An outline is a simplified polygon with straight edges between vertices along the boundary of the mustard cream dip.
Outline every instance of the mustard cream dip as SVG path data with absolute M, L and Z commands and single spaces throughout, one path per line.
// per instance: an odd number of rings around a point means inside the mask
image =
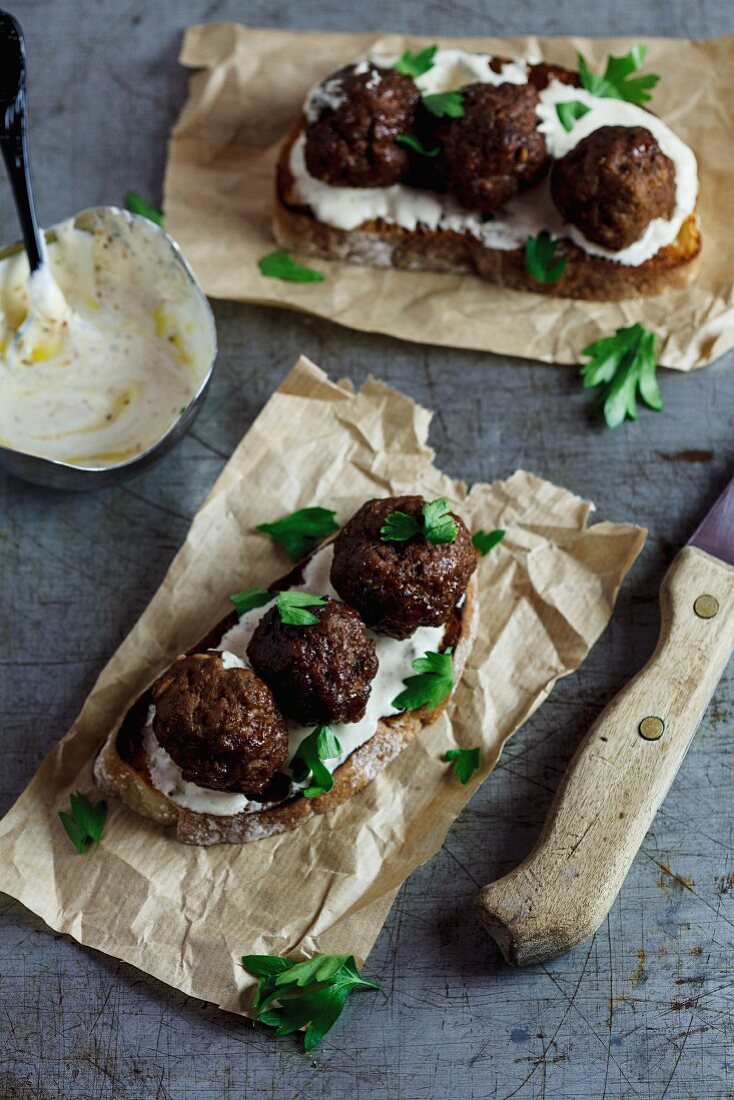
M 212 363 L 217 345 L 214 324 L 207 302 L 166 238 L 151 222 L 105 207 L 59 224 L 48 247 L 48 264 L 30 277 L 25 251 L 0 260 L 0 444 L 16 450 L 85 467 L 110 467 L 141 454 L 162 438 L 197 393 Z

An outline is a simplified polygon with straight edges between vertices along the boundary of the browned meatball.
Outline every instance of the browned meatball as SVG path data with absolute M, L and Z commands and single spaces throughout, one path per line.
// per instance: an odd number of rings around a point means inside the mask
M 675 203 L 675 168 L 671 159 L 663 153 L 651 132 L 644 126 L 602 126 L 592 132 L 554 165 L 551 178 L 551 192 L 556 206 L 566 221 L 576 226 L 589 240 L 613 251 L 620 251 L 638 240 L 652 219 L 671 217 Z
M 326 81 L 311 97 L 311 109 L 308 113 L 317 116 L 306 121 L 305 161 L 311 175 L 331 185 L 354 187 L 383 187 L 397 183 L 406 176 L 409 166 L 409 155 L 406 146 L 396 141 L 396 136 L 410 134 L 421 94 L 411 77 L 370 64 L 345 66 Z
M 253 634 L 247 652 L 251 665 L 269 686 L 281 710 L 290 718 L 304 725 L 313 725 L 359 721 L 364 715 L 373 680 L 378 670 L 375 641 L 368 636 L 364 622 L 355 610 L 336 600 L 328 599 L 323 606 L 308 608 L 319 620 L 315 625 L 299 626 L 282 623 L 277 609 L 273 608 L 264 615 Z
M 542 62 L 529 66 L 529 82 L 537 91 L 541 91 L 548 87 L 552 79 L 573 87 L 581 87 L 581 81 L 578 73 L 558 65 Z
M 151 687 L 151 697 L 156 709 L 153 726 L 157 740 L 180 768 L 184 779 L 210 789 L 241 792 L 255 799 L 264 792 L 275 773 L 287 760 L 288 738 L 285 720 L 277 709 L 269 688 L 250 669 L 224 668 L 220 656 L 213 654 L 196 654 L 179 658 Z
M 421 534 L 405 542 L 381 541 L 380 532 L 389 513 L 400 511 L 420 520 L 423 499 L 420 495 L 371 500 L 363 505 L 344 527 L 335 540 L 331 580 L 341 597 L 358 610 L 367 624 L 379 632 L 398 638 L 407 638 L 420 626 L 439 626 L 446 622 L 453 608 L 464 593 L 477 561 L 469 533 L 461 518 L 452 513 L 458 531 L 453 543 L 433 544 Z
M 477 82 L 463 89 L 464 117 L 445 121 L 439 131 L 442 148 L 447 188 L 466 208 L 487 214 L 495 212 L 519 193 L 535 183 L 546 169 L 548 160 L 545 138 L 538 130 L 535 110 L 539 101 L 537 91 L 530 85 L 503 84 L 496 86 Z

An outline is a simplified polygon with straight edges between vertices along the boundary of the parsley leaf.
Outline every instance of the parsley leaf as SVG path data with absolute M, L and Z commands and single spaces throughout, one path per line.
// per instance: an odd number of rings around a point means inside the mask
M 262 606 L 275 599 L 275 593 L 259 588 L 255 588 L 237 593 L 229 597 L 233 605 L 238 618 L 240 618 L 252 609 Z
M 106 816 L 106 804 L 103 800 L 93 805 L 83 794 L 77 792 L 70 795 L 71 814 L 65 811 L 59 811 L 59 816 L 66 831 L 79 854 L 83 854 L 88 842 L 99 843 L 101 839 Z
M 126 193 L 124 203 L 126 209 L 131 212 L 142 216 L 146 218 L 162 228 L 163 224 L 163 213 L 147 202 L 136 190 L 131 190 Z
M 276 604 L 282 623 L 298 626 L 314 625 L 319 621 L 317 616 L 305 608 L 312 606 L 324 606 L 326 601 L 323 597 L 311 595 L 300 591 L 286 590 L 277 594 Z
M 296 960 L 291 960 L 281 956 L 257 955 L 251 955 L 242 957 L 242 964 L 249 973 L 255 977 L 268 979 L 277 977 L 281 972 L 297 965 Z
M 402 542 L 423 534 L 431 542 L 435 544 L 451 543 L 455 540 L 457 533 L 456 523 L 450 513 L 450 506 L 446 498 L 439 498 L 431 502 L 425 502 L 422 506 L 420 520 L 400 511 L 396 511 L 388 514 L 380 531 L 381 541 Z
M 278 593 L 260 588 L 255 588 L 232 595 L 230 599 L 239 618 L 251 610 L 265 605 L 274 600 L 283 623 L 300 626 L 313 625 L 318 622 L 317 616 L 305 609 L 311 606 L 324 606 L 325 598 L 293 590 L 286 590 Z
M 261 274 L 266 277 L 275 278 L 287 281 L 307 283 L 324 281 L 325 275 L 309 267 L 298 264 L 286 250 L 277 250 L 259 259 L 258 264 Z
M 637 397 L 656 412 L 664 407 L 656 377 L 656 335 L 638 323 L 630 327 L 617 329 L 613 335 L 596 341 L 583 349 L 582 354 L 590 357 L 590 362 L 582 367 L 583 388 L 601 387 L 600 393 L 605 421 L 609 428 L 615 428 L 626 418 L 637 419 Z
M 449 750 L 444 754 L 443 760 L 447 762 L 454 761 L 453 768 L 462 785 L 466 785 L 475 771 L 480 767 L 480 747 L 470 749 L 460 748 Z
M 566 131 L 569 132 L 573 129 L 574 122 L 581 118 L 590 111 L 589 107 L 577 100 L 558 103 L 556 105 L 556 110 L 559 120 Z
M 633 79 L 628 78 L 641 68 L 648 51 L 646 46 L 638 44 L 632 47 L 628 53 L 622 57 L 609 56 L 603 76 L 591 72 L 585 59 L 581 53 L 577 54 L 579 70 L 582 86 L 593 94 L 601 97 L 622 99 L 639 105 L 651 100 L 650 90 L 661 80 L 659 74 L 649 74 Z
M 357 968 L 354 956 L 338 955 L 321 955 L 301 963 L 275 956 L 244 955 L 241 960 L 244 969 L 259 979 L 257 992 L 253 1004 L 254 1019 L 276 1029 L 276 1035 L 287 1035 L 305 1026 L 304 1047 L 307 1052 L 317 1046 L 339 1017 L 350 993 L 355 989 L 379 990 L 379 986 L 363 977 Z
M 477 531 L 472 537 L 472 543 L 482 557 L 487 555 L 504 537 L 506 533 L 505 530 L 499 529 L 490 532 L 486 532 L 482 530 Z
M 275 979 L 275 985 L 281 986 L 294 984 L 302 989 L 316 982 L 327 981 L 335 976 L 347 962 L 350 956 L 344 955 L 321 955 L 302 962 L 297 962 L 292 966 L 288 968 L 287 978 L 283 970 Z
M 418 154 L 430 158 L 434 158 L 438 156 L 440 151 L 438 147 L 429 150 L 425 148 L 420 139 L 412 135 L 400 135 L 395 138 L 395 142 L 405 145 Z
M 316 797 L 329 791 L 333 786 L 333 773 L 324 765 L 325 760 L 338 758 L 343 751 L 340 742 L 328 726 L 319 726 L 301 742 L 290 763 L 294 778 L 298 783 L 304 782 L 311 775 L 311 782 L 303 791 L 305 798 Z
M 429 94 L 422 97 L 423 106 L 434 116 L 440 118 L 447 117 L 456 119 L 464 117 L 463 95 L 461 91 L 456 90 L 442 93 Z
M 421 76 L 433 67 L 435 55 L 439 46 L 434 44 L 414 54 L 406 50 L 393 67 L 397 72 L 414 77 Z
M 401 511 L 396 511 L 387 515 L 384 523 L 380 530 L 380 540 L 398 542 L 407 541 L 423 533 L 423 524 L 411 516 Z
M 77 792 L 70 795 L 70 801 L 73 817 L 85 830 L 89 838 L 95 843 L 100 843 L 106 815 L 106 804 L 102 801 L 93 805 L 83 794 Z
M 310 507 L 297 510 L 271 523 L 258 524 L 255 529 L 268 535 L 281 546 L 292 561 L 297 562 L 308 554 L 327 536 L 338 530 L 339 526 L 335 521 L 335 511 L 321 507 Z
M 443 544 L 455 541 L 457 533 L 456 523 L 451 515 L 449 502 L 444 498 L 439 498 L 431 502 L 425 502 L 422 507 L 422 512 L 424 523 L 424 532 L 427 539 L 434 544 Z
M 556 256 L 557 241 L 553 239 L 547 230 L 543 230 L 535 237 L 529 237 L 526 242 L 525 251 L 525 269 L 532 278 L 539 282 L 546 284 L 554 284 L 559 280 L 567 265 L 567 259 L 562 256 Z
M 404 679 L 405 689 L 393 700 L 391 705 L 399 709 L 411 711 L 425 706 L 432 710 L 445 700 L 452 690 L 455 683 L 452 655 L 450 648 L 441 653 L 427 651 L 424 656 L 414 659 L 411 666 L 417 674 Z

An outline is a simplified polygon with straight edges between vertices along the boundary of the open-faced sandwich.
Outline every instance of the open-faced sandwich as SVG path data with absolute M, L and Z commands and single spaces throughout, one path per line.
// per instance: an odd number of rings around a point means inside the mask
M 282 146 L 277 169 L 274 232 L 280 244 L 315 255 L 383 267 L 477 274 L 496 284 L 583 299 L 611 300 L 649 295 L 690 284 L 697 272 L 701 244 L 697 221 L 697 166 L 694 154 L 661 119 L 642 107 L 657 76 L 634 76 L 646 53 L 637 46 L 624 58 L 610 58 L 603 77 L 590 72 L 580 54 L 578 72 L 545 63 L 535 63 L 434 47 L 393 57 L 377 54 L 336 70 L 308 93 L 301 118 Z
M 120 797 L 133 809 L 162 825 L 176 826 L 178 839 L 192 844 L 242 843 L 284 831 L 336 806 L 366 785 L 445 708 L 460 677 L 475 634 L 477 611 L 475 570 L 478 556 L 466 526 L 443 499 L 427 502 L 417 495 L 367 501 L 342 529 L 268 589 L 254 589 L 232 596 L 235 611 L 167 669 L 133 704 L 119 728 L 111 732 L 95 763 L 95 777 L 102 791 Z

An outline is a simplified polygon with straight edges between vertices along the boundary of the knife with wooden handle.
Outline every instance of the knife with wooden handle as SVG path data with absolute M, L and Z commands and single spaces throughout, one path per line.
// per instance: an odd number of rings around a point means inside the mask
M 536 847 L 513 872 L 481 889 L 476 898 L 476 913 L 500 946 L 506 961 L 516 966 L 544 962 L 569 950 L 596 932 L 612 906 L 645 835 L 676 774 L 734 648 L 734 479 L 672 563 L 660 589 L 661 629 L 656 649 L 646 665 L 604 710 L 578 748 L 562 780 Z

